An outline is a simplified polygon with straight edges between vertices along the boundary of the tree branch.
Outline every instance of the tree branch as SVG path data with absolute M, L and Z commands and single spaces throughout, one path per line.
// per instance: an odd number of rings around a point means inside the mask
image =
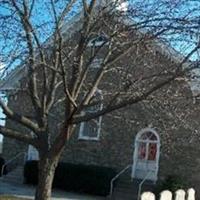
M 17 113 L 14 113 L 0 98 L 0 105 L 7 117 L 22 124 L 23 125 L 32 130 L 35 132 L 37 132 L 39 129 L 38 125 L 26 117 L 21 115 Z
M 36 142 L 34 138 L 30 135 L 24 134 L 15 130 L 10 129 L 2 126 L 0 126 L 0 133 L 6 137 L 7 137 L 19 140 L 25 143 L 34 145 L 35 147 L 36 143 Z

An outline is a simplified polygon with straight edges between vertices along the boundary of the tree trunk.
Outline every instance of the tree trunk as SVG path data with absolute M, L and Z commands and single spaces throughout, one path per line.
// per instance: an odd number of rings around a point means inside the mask
M 56 167 L 58 163 L 59 157 L 59 156 L 56 158 L 51 159 L 47 158 L 42 158 L 39 162 L 39 176 L 38 185 L 36 191 L 35 200 L 49 200 L 51 199 L 52 185 L 55 172 Z

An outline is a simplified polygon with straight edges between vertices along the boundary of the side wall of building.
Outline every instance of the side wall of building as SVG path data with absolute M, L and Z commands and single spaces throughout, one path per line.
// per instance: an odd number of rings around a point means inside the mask
M 177 79 L 163 88 L 154 93 L 144 101 L 108 114 L 103 117 L 101 128 L 100 140 L 96 141 L 78 140 L 79 126 L 77 128 L 71 139 L 67 145 L 62 155 L 62 161 L 77 163 L 91 164 L 111 167 L 120 170 L 129 164 L 133 163 L 134 143 L 136 134 L 143 128 L 150 127 L 154 129 L 160 137 L 161 145 L 159 168 L 159 178 L 162 179 L 168 175 L 177 175 L 184 178 L 190 182 L 190 186 L 196 186 L 200 185 L 199 170 L 198 170 L 200 162 L 199 156 L 200 150 L 198 146 L 199 139 L 198 135 L 199 129 L 198 125 L 200 117 L 198 109 L 198 105 L 193 104 L 191 91 L 185 80 Z M 164 70 L 169 70 L 169 66 L 175 65 L 171 61 L 158 53 L 152 52 L 143 53 L 142 48 L 139 51 L 140 56 L 136 55 L 136 48 L 124 58 L 115 64 L 116 69 L 126 67 L 130 70 L 130 76 L 138 78 L 142 75 L 146 75 L 150 76 L 156 72 L 164 72 Z M 24 90 L 9 97 L 9 106 L 18 112 L 31 117 L 34 117 L 29 98 Z M 4 157 L 8 160 L 19 152 L 27 151 L 28 146 L 20 142 L 5 138 L 3 151 Z M 106 75 L 99 87 L 103 92 L 110 91 L 118 91 L 118 84 L 122 74 L 118 74 L 117 70 Z M 60 108 L 56 107 L 51 115 L 50 130 L 54 136 L 59 132 L 60 121 Z M 15 128 L 23 132 L 30 131 L 7 119 L 6 126 Z M 140 88 L 148 87 L 148 83 L 139 82 Z M 133 91 L 137 91 L 137 87 Z

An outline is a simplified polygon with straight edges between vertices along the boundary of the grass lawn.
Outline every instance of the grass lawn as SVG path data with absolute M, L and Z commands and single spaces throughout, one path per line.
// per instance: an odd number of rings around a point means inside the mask
M 0 195 L 0 200 L 29 200 L 31 199 L 21 198 L 11 196 Z

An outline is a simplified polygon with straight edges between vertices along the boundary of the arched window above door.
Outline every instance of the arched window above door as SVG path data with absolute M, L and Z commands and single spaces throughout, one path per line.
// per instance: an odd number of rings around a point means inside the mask
M 139 132 L 138 133 L 136 137 L 136 142 L 139 141 L 153 141 L 157 143 L 161 142 L 160 141 L 159 136 L 155 130 L 151 128 L 145 128 L 143 129 Z

